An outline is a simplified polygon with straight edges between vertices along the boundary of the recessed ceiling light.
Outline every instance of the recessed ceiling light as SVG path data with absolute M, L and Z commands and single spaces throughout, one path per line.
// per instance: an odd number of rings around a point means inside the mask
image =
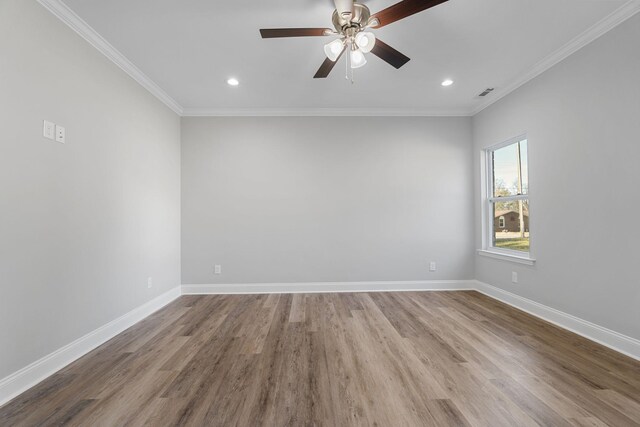
M 227 84 L 231 86 L 237 86 L 239 85 L 239 81 L 235 78 L 230 78 L 227 80 Z
M 441 85 L 445 87 L 450 86 L 454 83 L 453 80 L 449 79 L 444 80 L 441 84 Z

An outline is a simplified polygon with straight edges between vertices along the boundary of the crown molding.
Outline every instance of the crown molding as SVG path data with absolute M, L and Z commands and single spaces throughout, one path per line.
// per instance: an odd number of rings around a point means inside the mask
M 506 96 L 579 50 L 594 41 L 625 21 L 633 16 L 640 11 L 640 0 L 631 0 L 626 3 L 554 52 L 537 63 L 528 71 L 503 88 L 496 89 L 489 98 L 471 110 L 471 116 L 474 116 L 483 110 Z
M 472 108 L 437 109 L 431 108 L 424 109 L 394 108 L 259 108 L 255 109 L 235 108 L 184 108 L 169 95 L 60 0 L 36 0 L 43 6 L 87 41 L 177 114 L 186 117 L 249 117 L 294 116 L 302 117 L 313 116 L 325 116 L 382 117 L 386 116 L 423 117 L 469 117 L 477 114 L 560 62 L 633 16 L 640 11 L 640 0 L 630 0 L 603 19 L 536 64 L 531 69 L 502 88 L 497 88 L 489 98 Z
M 177 114 L 182 116 L 183 108 L 177 102 L 113 46 L 66 5 L 60 0 L 37 0 L 40 4 L 74 31 L 146 89 Z
M 389 108 L 260 108 L 254 109 L 232 108 L 185 108 L 182 115 L 185 117 L 258 117 L 281 116 L 296 116 L 300 117 L 315 116 L 322 116 L 331 117 L 335 116 L 368 117 L 387 117 L 391 116 L 414 117 L 470 117 L 472 114 L 468 108 L 450 109 L 431 109 Z

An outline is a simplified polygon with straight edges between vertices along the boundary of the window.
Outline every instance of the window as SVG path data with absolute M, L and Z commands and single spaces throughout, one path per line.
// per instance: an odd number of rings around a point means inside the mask
M 527 141 L 526 137 L 520 137 L 494 147 L 486 151 L 487 188 L 486 211 L 488 220 L 485 228 L 486 232 L 484 246 L 486 250 L 502 254 L 528 258 L 530 249 L 529 214 L 529 191 L 528 168 Z

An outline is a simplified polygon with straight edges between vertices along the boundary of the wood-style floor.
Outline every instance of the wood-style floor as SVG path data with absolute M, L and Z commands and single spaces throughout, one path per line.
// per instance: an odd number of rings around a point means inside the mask
M 0 409 L 0 425 L 166 426 L 181 425 L 295 426 L 312 425 L 341 426 L 347 425 L 410 426 L 470 425 L 487 426 L 640 426 L 640 363 L 475 292 L 414 292 L 404 293 L 184 296 L 22 395 Z

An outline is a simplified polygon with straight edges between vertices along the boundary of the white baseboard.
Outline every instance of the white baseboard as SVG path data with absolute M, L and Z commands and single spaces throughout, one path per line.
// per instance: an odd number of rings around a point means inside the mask
M 231 294 L 258 294 L 281 293 L 302 293 L 377 292 L 427 291 L 471 290 L 475 288 L 475 280 L 432 280 L 427 281 L 380 281 L 358 282 L 317 282 L 295 283 L 264 283 L 242 284 L 188 284 L 182 285 L 182 295 Z
M 640 341 L 493 286 L 476 280 L 441 280 L 439 281 L 400 281 L 344 282 L 275 283 L 237 284 L 184 285 L 175 288 L 101 327 L 5 378 L 0 381 L 0 406 L 12 399 L 151 314 L 182 295 L 231 294 L 300 293 L 436 291 L 475 290 L 584 337 L 640 361 Z
M 108 323 L 67 345 L 36 361 L 5 378 L 0 380 L 0 406 L 27 390 L 102 344 L 171 302 L 180 296 L 180 287 L 176 287 L 139 307 Z
M 640 361 L 640 340 L 627 336 L 550 307 L 544 305 L 501 289 L 476 280 L 476 290 L 494 299 L 498 300 L 556 325 L 628 356 Z
M 266 283 L 244 284 L 190 284 L 182 285 L 182 295 L 235 294 L 301 293 L 352 292 L 384 292 L 474 290 L 526 312 L 635 359 L 640 361 L 640 341 L 579 318 L 490 285 L 476 280 L 444 280 L 440 281 L 384 281 L 362 282 L 320 282 L 298 283 Z

